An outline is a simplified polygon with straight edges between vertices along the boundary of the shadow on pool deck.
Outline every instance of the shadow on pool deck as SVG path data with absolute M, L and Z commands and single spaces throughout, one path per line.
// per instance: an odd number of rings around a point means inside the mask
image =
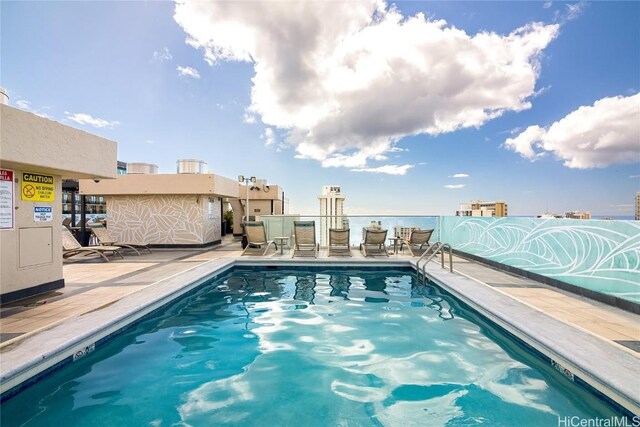
M 214 259 L 240 257 L 242 250 L 239 239 L 227 235 L 219 246 L 203 249 L 154 249 L 152 254 L 135 255 L 131 252 L 125 252 L 125 260 L 115 259 L 107 264 L 100 258 L 75 257 L 64 261 L 65 288 L 2 306 L 0 310 L 0 346 L 19 342 L 21 338 L 32 335 L 75 316 L 103 308 L 128 295 L 150 286 L 159 281 Z M 493 269 L 482 264 L 455 257 L 454 268 L 457 273 L 469 276 L 478 282 L 480 286 L 487 286 L 533 307 L 552 317 L 587 331 L 617 346 L 621 346 L 636 357 L 640 357 L 640 316 L 521 277 Z M 291 252 L 286 248 L 281 255 L 279 250 L 268 254 L 271 259 L 291 259 Z M 330 259 L 362 260 L 362 254 L 355 248 L 352 252 L 353 257 L 335 257 Z M 406 252 L 378 259 L 411 259 Z M 320 250 L 320 258 L 327 258 L 326 250 Z

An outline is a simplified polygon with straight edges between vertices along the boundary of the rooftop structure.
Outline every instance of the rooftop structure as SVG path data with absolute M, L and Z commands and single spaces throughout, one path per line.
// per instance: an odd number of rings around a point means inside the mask
M 1 197 L 0 204 L 1 240 L 0 245 L 1 261 L 0 278 L 2 303 L 64 287 L 61 232 L 62 216 L 62 182 L 64 178 L 88 178 L 92 181 L 116 177 L 116 143 L 111 141 L 5 105 L 0 105 L 2 129 L 1 135 L 0 170 Z
M 284 191 L 281 186 L 268 184 L 266 179 L 255 179 L 255 183 L 250 181 L 246 183 L 238 185 L 239 192 L 237 198 L 230 198 L 227 200 L 231 205 L 233 212 L 233 235 L 241 235 L 243 231 L 241 226 L 243 218 L 250 220 L 259 220 L 260 215 L 278 215 L 283 214 L 288 207 L 285 204 Z

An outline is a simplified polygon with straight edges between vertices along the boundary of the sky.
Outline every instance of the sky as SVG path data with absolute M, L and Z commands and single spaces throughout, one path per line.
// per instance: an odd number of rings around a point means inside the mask
M 507 201 L 510 215 L 533 215 L 548 211 L 584 210 L 596 215 L 633 215 L 635 193 L 640 191 L 640 2 L 504 2 L 264 1 L 180 2 L 111 2 L 3 1 L 0 10 L 0 85 L 8 92 L 10 105 L 118 142 L 118 160 L 158 164 L 160 173 L 175 173 L 177 159 L 198 159 L 207 162 L 212 173 L 235 179 L 239 175 L 254 176 L 282 186 L 292 213 L 317 214 L 322 185 L 340 185 L 346 198 L 345 211 L 352 214 L 454 214 L 460 203 L 478 199 Z

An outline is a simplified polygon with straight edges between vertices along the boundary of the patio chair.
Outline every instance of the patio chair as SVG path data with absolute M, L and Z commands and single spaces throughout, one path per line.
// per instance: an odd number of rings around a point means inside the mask
M 330 228 L 329 233 L 328 256 L 337 255 L 341 255 L 352 256 L 350 248 L 350 229 L 338 229 Z
M 127 248 L 133 250 L 136 254 L 140 255 L 140 252 L 136 249 L 143 249 L 149 251 L 149 253 L 153 253 L 146 243 L 122 242 L 118 242 L 104 225 L 100 223 L 93 223 L 89 225 L 89 227 L 93 235 L 95 236 L 99 244 L 103 246 L 115 246 L 123 248 Z
M 122 248 L 114 246 L 93 246 L 83 247 L 76 239 L 66 227 L 62 226 L 62 236 L 63 258 L 68 258 L 77 254 L 85 254 L 83 255 L 95 254 L 100 255 L 105 261 L 110 262 L 106 255 L 108 253 L 116 254 L 124 259 L 123 255 L 118 251 Z
M 311 255 L 317 258 L 319 250 L 319 245 L 316 241 L 315 221 L 294 221 L 294 246 L 291 257 Z
M 425 230 L 417 229 L 413 229 L 410 234 L 409 239 L 404 239 L 399 247 L 402 251 L 405 245 L 408 247 L 409 253 L 413 256 L 418 255 L 423 248 L 424 245 L 426 250 L 429 246 L 429 241 L 431 237 L 434 230 L 433 229 Z
M 381 230 L 366 228 L 364 230 L 364 240 L 360 245 L 360 249 L 365 257 L 369 256 L 382 255 L 389 256 L 389 254 L 385 244 L 387 233 L 388 230 L 385 229 Z
M 244 225 L 247 238 L 247 246 L 241 255 L 251 255 L 262 256 L 266 255 L 271 245 L 278 249 L 273 241 L 268 241 L 266 237 L 266 233 L 263 221 L 247 221 Z

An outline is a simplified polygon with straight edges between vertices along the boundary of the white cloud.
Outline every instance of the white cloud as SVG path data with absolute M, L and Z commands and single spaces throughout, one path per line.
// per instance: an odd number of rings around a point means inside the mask
M 65 114 L 67 114 L 67 119 L 80 124 L 88 125 L 92 126 L 96 128 L 111 128 L 115 126 L 121 124 L 117 121 L 110 121 L 98 118 L 95 118 L 85 113 L 77 113 L 73 114 L 65 111 Z
M 252 124 L 256 123 L 256 118 L 254 114 L 249 113 L 245 113 L 243 116 L 243 122 L 248 124 Z
M 544 152 L 537 153 L 533 148 L 534 141 L 539 141 L 545 135 L 545 130 L 539 126 L 531 126 L 514 138 L 509 138 L 504 142 L 504 147 L 508 149 L 519 153 L 524 157 L 530 160 L 534 161 L 540 156 L 544 155 Z
M 634 178 L 640 178 L 640 175 L 632 175 L 628 177 L 631 178 L 633 179 Z
M 30 102 L 26 100 L 22 99 L 15 101 L 15 106 L 26 111 L 28 111 L 40 117 L 52 120 L 52 117 L 46 113 L 42 112 L 42 111 L 37 109 L 33 109 Z M 47 110 L 50 108 L 48 107 L 43 107 L 41 108 Z
M 566 20 L 569 21 L 573 20 L 580 16 L 586 6 L 586 3 L 582 2 L 577 2 L 579 3 L 571 4 L 566 4 Z
M 469 175 L 464 173 L 458 173 L 451 176 L 453 178 L 465 178 L 469 177 Z
M 268 147 L 273 145 L 277 142 L 275 134 L 272 128 L 266 128 L 262 136 L 265 142 L 265 146 Z
M 180 76 L 186 76 L 198 79 L 200 78 L 200 74 L 199 74 L 198 70 L 195 69 L 191 67 L 187 67 L 177 66 L 177 70 Z
M 15 103 L 15 104 L 18 108 L 26 110 L 30 110 L 30 102 L 29 102 L 25 100 L 17 100 Z
M 351 171 L 360 172 L 378 173 L 382 173 L 392 175 L 405 175 L 409 169 L 411 169 L 415 165 L 406 164 L 404 165 L 385 165 L 377 167 L 357 168 L 351 169 Z
M 552 153 L 558 158 L 564 160 L 564 165 L 570 168 L 586 169 L 591 168 L 601 168 L 617 163 L 631 163 L 640 162 L 640 151 L 638 150 L 640 138 L 640 93 L 627 97 L 620 96 L 600 99 L 591 106 L 582 106 L 556 122 L 546 129 L 539 126 L 531 126 L 514 138 L 507 138 L 503 147 L 520 154 L 527 159 L 533 160 L 548 153 Z
M 408 152 L 409 150 L 409 149 L 397 147 L 392 147 L 387 151 L 391 153 L 400 152 Z
M 187 43 L 204 51 L 204 59 L 212 65 L 219 61 L 247 61 L 254 65 L 250 111 L 268 125 L 288 130 L 287 142 L 296 148 L 298 158 L 316 158 L 322 165 L 365 169 L 369 160 L 382 159 L 404 136 L 422 134 L 436 135 L 464 128 L 477 127 L 507 111 L 519 111 L 530 108 L 529 100 L 535 93 L 539 69 L 538 56 L 558 33 L 559 25 L 528 24 L 507 35 L 485 32 L 471 35 L 440 20 L 427 19 L 421 14 L 406 17 L 382 0 L 367 0 L 344 2 L 253 2 L 250 7 L 244 2 L 203 2 L 186 0 L 176 4 L 174 19 L 188 33 Z
M 40 117 L 48 119 L 53 120 L 51 116 L 43 112 L 39 111 L 33 111 L 33 115 L 34 114 Z
M 543 8 L 547 9 L 551 7 L 553 3 L 552 1 L 545 1 L 543 5 Z
M 280 141 L 275 131 L 271 128 L 267 127 L 264 131 L 260 138 L 265 141 L 265 147 L 275 147 L 276 151 L 279 152 L 287 148 L 286 142 Z
M 172 55 L 167 47 L 163 47 L 162 49 L 158 51 L 154 51 L 153 56 L 154 59 L 160 61 L 168 61 L 173 59 Z
M 577 18 L 582 14 L 587 6 L 587 2 L 582 2 L 572 3 L 574 4 L 569 3 L 565 4 L 564 10 L 560 9 L 555 11 L 554 16 L 554 20 L 560 24 L 564 24 Z
M 450 185 L 446 185 L 443 187 L 450 189 L 461 189 L 465 187 L 465 184 L 448 184 Z

